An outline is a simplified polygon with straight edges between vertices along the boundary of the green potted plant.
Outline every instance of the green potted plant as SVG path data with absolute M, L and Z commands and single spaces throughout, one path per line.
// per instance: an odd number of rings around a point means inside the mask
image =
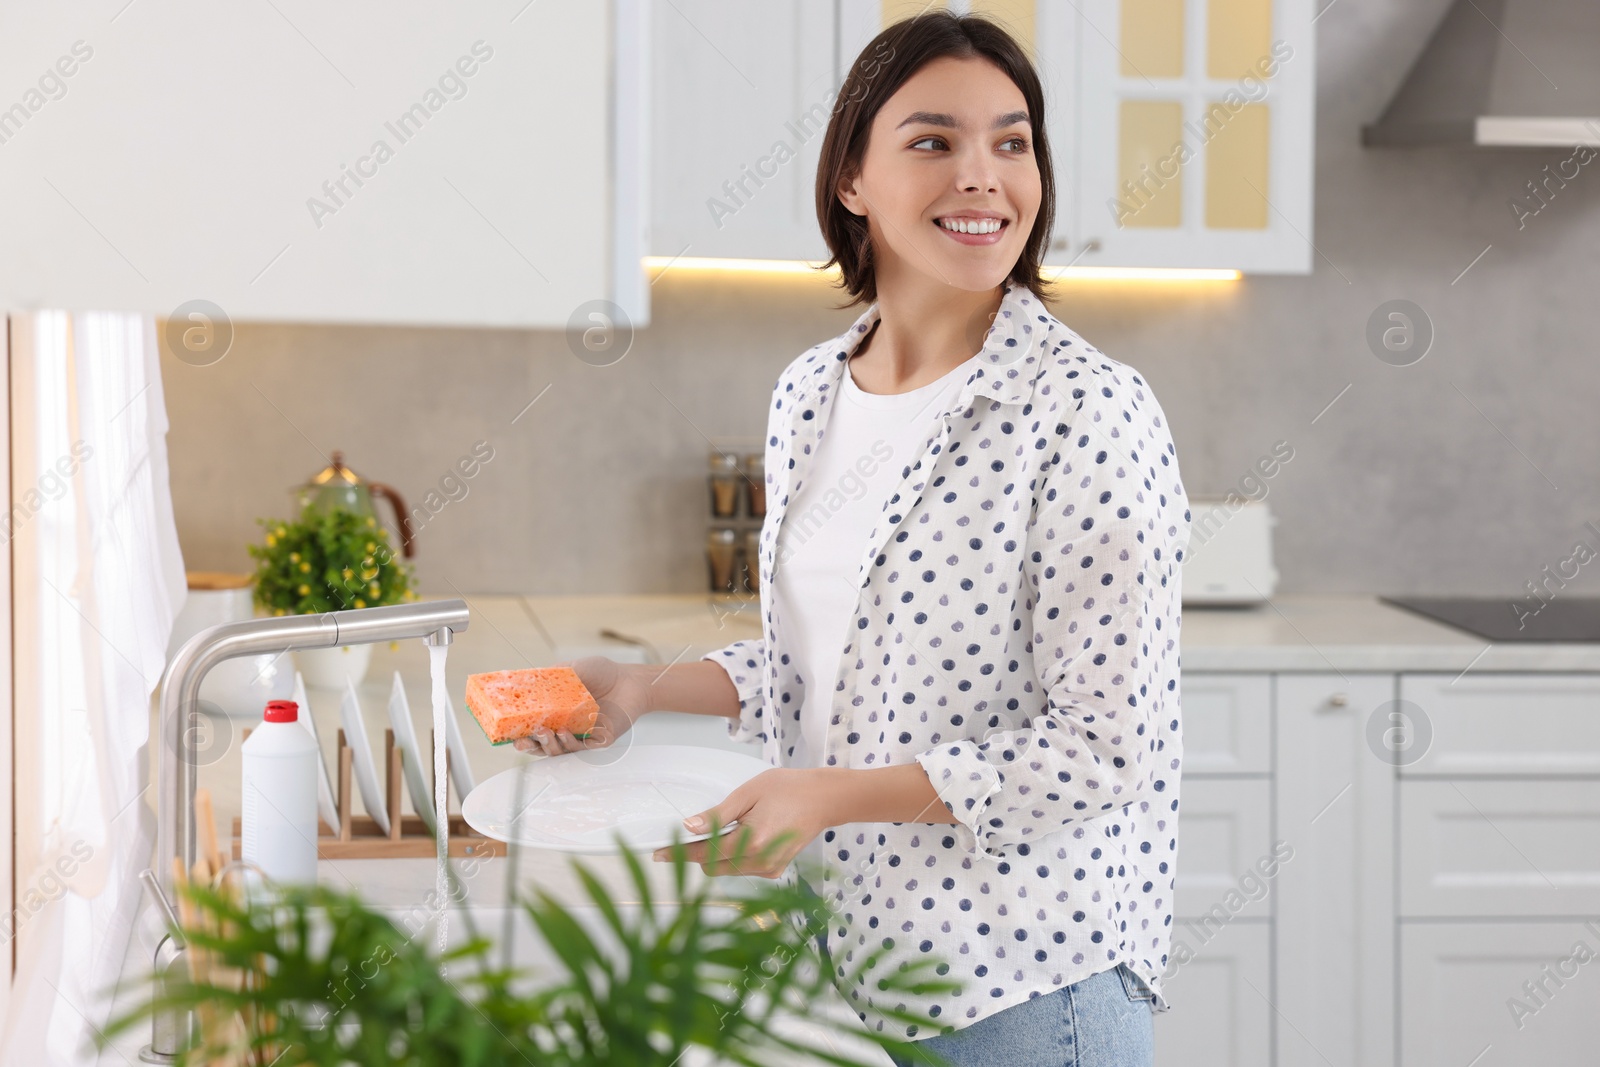
M 813 939 L 833 915 L 832 906 L 797 881 L 750 879 L 755 885 L 727 900 L 710 877 L 689 886 L 687 852 L 680 838 L 671 847 L 671 892 L 663 893 L 618 837 L 629 884 L 621 899 L 581 862 L 573 860 L 589 921 L 542 889 L 525 896 L 517 893 L 515 848 L 509 860 L 506 898 L 529 919 L 554 962 L 540 975 L 509 966 L 512 945 L 485 937 L 465 909 L 449 913 L 465 925 L 465 943 L 435 956 L 426 925 L 408 933 L 353 892 L 324 886 L 282 889 L 269 901 L 253 904 L 242 894 L 202 884 L 180 886 L 188 969 L 179 968 L 166 994 L 149 996 L 98 1034 L 101 1047 L 163 1006 L 192 1010 L 200 1021 L 201 1043 L 179 1062 L 231 1067 L 406 1063 L 412 1066 L 499 1064 L 670 1066 L 695 1047 L 723 1062 L 759 1066 L 784 1050 L 845 1067 L 874 1062 L 853 1057 L 828 1035 L 820 1043 L 786 1035 L 780 1021 L 807 1017 L 834 980 Z M 937 993 L 958 989 L 957 982 L 935 976 L 941 963 L 931 958 L 868 980 L 882 992 Z M 856 1047 L 907 1054 L 912 1045 L 860 1027 Z M 882 950 L 872 950 L 841 977 L 850 984 L 872 973 Z M 736 870 L 746 853 L 742 833 L 730 860 Z M 464 898 L 457 872 L 451 867 L 451 900 Z M 890 1017 L 927 1025 L 931 1020 L 900 1010 Z
M 371 516 L 340 508 L 308 509 L 297 520 L 257 519 L 265 532 L 263 544 L 247 546 L 256 566 L 253 576 L 253 601 L 258 608 L 273 615 L 314 614 L 387 605 L 415 599 L 412 568 L 400 560 L 390 544 L 388 532 Z M 372 645 L 358 645 L 293 653 L 307 685 L 342 689 L 347 678 L 358 685 L 365 675 Z

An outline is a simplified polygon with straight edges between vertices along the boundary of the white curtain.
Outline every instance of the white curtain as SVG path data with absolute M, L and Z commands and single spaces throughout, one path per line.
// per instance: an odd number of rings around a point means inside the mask
M 154 832 L 149 775 L 150 700 L 161 678 L 171 624 L 185 597 L 184 572 L 171 505 L 165 438 L 167 429 L 154 320 L 146 315 L 45 311 L 11 315 L 12 501 L 7 531 L 12 554 L 15 703 L 16 979 L 0 1038 L 0 1065 L 94 1063 L 92 1034 L 105 1020 L 141 899 L 138 872 L 149 864 Z

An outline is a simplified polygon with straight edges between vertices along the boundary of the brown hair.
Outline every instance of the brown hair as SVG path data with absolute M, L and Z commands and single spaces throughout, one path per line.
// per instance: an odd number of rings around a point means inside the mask
M 821 269 L 838 264 L 843 275 L 840 284 L 854 298 L 842 307 L 874 302 L 878 295 L 867 219 L 849 212 L 836 193 L 841 180 L 859 175 L 872 123 L 884 104 L 919 68 L 941 57 L 986 58 L 1008 76 L 1023 94 L 1032 128 L 1032 140 L 1041 182 L 1041 201 L 1033 229 L 1008 279 L 1046 297 L 1046 285 L 1040 268 L 1054 223 L 1055 187 L 1044 117 L 1045 101 L 1038 73 L 1022 49 L 1006 30 L 982 16 L 952 14 L 942 11 L 917 15 L 888 26 L 861 51 L 844 80 L 821 146 L 815 191 L 818 220 L 832 257 Z

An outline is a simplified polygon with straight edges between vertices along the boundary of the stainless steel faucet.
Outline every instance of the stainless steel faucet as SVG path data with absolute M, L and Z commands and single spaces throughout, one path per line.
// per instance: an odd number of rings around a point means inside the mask
M 168 666 L 160 689 L 158 827 L 155 874 L 168 902 L 175 894 L 171 859 L 181 859 L 185 871 L 192 869 L 196 850 L 194 801 L 197 773 L 194 733 L 200 717 L 199 689 L 208 671 L 222 661 L 241 656 L 421 638 L 429 645 L 449 645 L 454 633 L 468 629 L 468 605 L 460 598 L 309 615 L 272 617 L 215 626 L 198 633 L 180 648 Z M 152 1019 L 152 1043 L 140 1052 L 146 1062 L 173 1062 L 192 1033 L 188 1012 L 161 1012 Z M 173 966 L 185 966 L 182 943 L 167 937 L 157 947 L 154 961 L 156 973 L 162 976 Z

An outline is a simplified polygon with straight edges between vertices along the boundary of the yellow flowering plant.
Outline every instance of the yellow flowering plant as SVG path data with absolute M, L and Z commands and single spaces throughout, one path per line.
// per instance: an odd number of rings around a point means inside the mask
M 373 517 L 341 509 L 308 510 L 299 520 L 257 519 L 265 531 L 264 544 L 246 547 L 256 564 L 253 580 L 255 605 L 274 615 L 312 614 L 385 605 L 416 599 L 413 568 L 400 562 L 397 553 L 391 548 L 388 533 Z

